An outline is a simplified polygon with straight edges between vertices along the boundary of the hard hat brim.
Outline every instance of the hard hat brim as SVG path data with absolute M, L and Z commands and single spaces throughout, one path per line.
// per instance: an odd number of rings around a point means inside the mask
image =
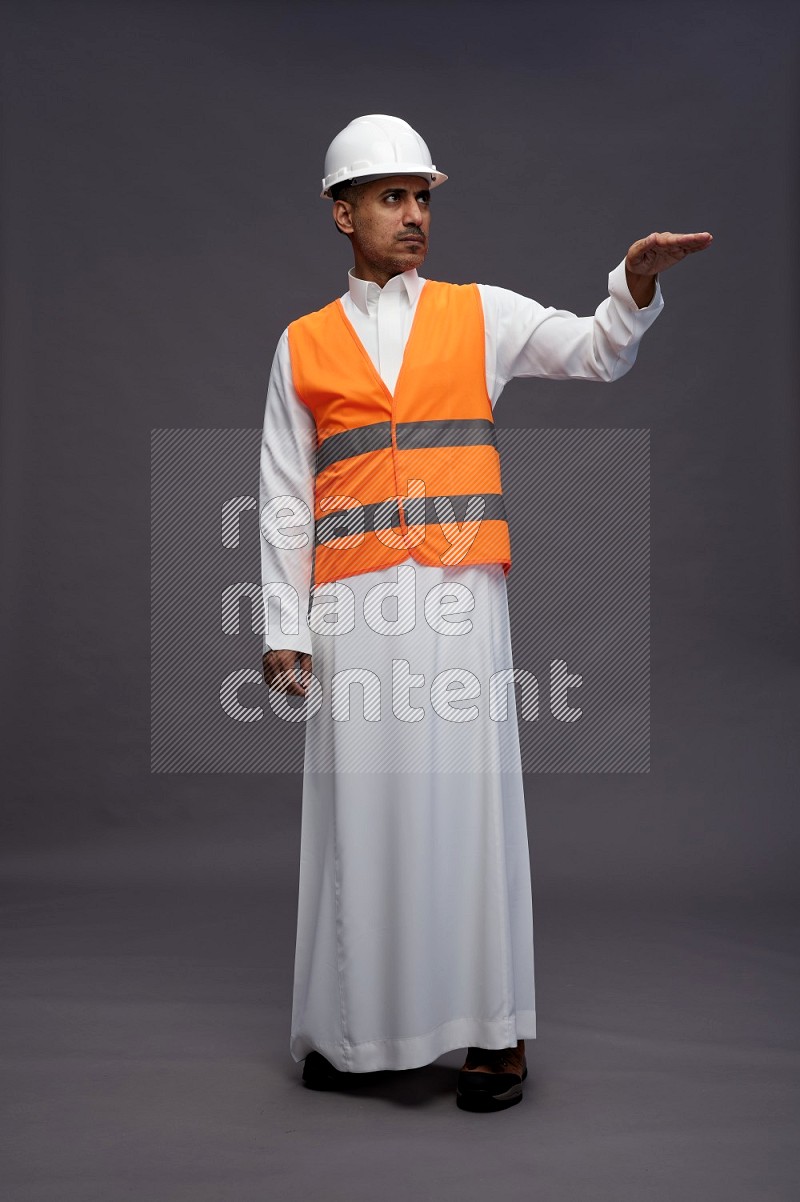
M 444 173 L 417 163 L 396 163 L 384 165 L 371 165 L 369 172 L 349 174 L 345 171 L 339 171 L 322 179 L 320 198 L 331 199 L 330 189 L 338 184 L 349 182 L 356 184 L 369 182 L 376 179 L 389 177 L 397 175 L 411 175 L 420 177 L 428 180 L 431 189 L 440 185 L 447 180 L 448 176 Z

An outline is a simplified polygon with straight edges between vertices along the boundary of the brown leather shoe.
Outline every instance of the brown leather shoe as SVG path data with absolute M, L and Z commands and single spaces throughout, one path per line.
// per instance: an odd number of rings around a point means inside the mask
M 495 1049 L 483 1049 L 469 1046 L 464 1065 L 458 1075 L 456 1101 L 459 1108 L 475 1111 L 502 1110 L 521 1101 L 523 1094 L 523 1082 L 527 1074 L 524 1040 L 519 1040 L 515 1048 Z

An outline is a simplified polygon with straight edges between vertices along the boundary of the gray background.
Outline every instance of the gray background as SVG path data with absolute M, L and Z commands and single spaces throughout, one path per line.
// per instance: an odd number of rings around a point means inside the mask
M 326 1199 L 528 1197 L 548 1199 L 796 1198 L 798 948 L 796 938 L 798 602 L 797 241 L 797 17 L 779 3 L 671 6 L 494 4 L 8 3 L 0 9 L 4 80 L 2 226 L 4 797 L 5 954 L 2 1026 L 8 1199 Z M 273 347 L 286 322 L 343 291 L 348 249 L 317 194 L 326 143 L 354 114 L 399 113 L 420 129 L 450 181 L 436 193 L 428 276 L 499 284 L 579 312 L 592 312 L 630 242 L 654 229 L 711 230 L 715 245 L 662 277 L 666 306 L 629 376 L 609 388 L 580 382 L 514 382 L 496 408 L 502 426 L 650 428 L 652 455 L 652 753 L 650 774 L 537 774 L 526 777 L 533 876 L 539 1025 L 523 1104 L 499 1116 L 457 1112 L 452 1094 L 459 1052 L 349 1098 L 305 1092 L 288 1051 L 301 783 L 298 775 L 149 774 L 149 442 L 151 427 L 259 427 Z

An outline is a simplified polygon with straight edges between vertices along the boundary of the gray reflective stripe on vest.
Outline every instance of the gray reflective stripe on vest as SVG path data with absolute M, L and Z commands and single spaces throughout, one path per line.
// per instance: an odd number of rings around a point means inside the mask
M 490 445 L 497 448 L 495 423 L 488 419 L 438 419 L 434 420 L 396 423 L 396 433 L 398 449 L 404 450 L 451 446 Z M 391 447 L 391 424 L 387 421 L 353 428 L 330 436 L 323 441 L 317 451 L 316 469 L 318 473 L 335 462 L 369 452 Z
M 453 446 L 490 445 L 496 447 L 496 435 L 494 422 L 488 419 L 439 419 L 425 421 L 396 423 L 398 449 L 413 449 L 440 446 Z
M 454 520 L 461 526 L 467 518 L 469 503 L 474 500 L 483 502 L 482 508 L 472 505 L 476 520 L 507 520 L 502 494 L 457 494 L 449 497 L 415 497 L 403 499 L 408 525 L 438 525 Z M 327 544 L 336 539 L 380 529 L 400 528 L 397 499 L 393 498 L 384 502 L 334 511 L 316 521 L 315 540 L 317 544 Z
M 316 472 L 318 473 L 334 462 L 369 452 L 391 447 L 391 423 L 385 421 L 344 431 L 330 436 L 324 440 L 318 449 L 316 459 Z

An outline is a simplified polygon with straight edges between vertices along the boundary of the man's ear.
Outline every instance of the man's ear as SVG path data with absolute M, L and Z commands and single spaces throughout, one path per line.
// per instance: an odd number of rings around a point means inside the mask
M 332 211 L 333 220 L 340 232 L 348 236 L 353 232 L 353 226 L 351 213 L 352 207 L 349 203 L 340 199 L 333 202 Z

